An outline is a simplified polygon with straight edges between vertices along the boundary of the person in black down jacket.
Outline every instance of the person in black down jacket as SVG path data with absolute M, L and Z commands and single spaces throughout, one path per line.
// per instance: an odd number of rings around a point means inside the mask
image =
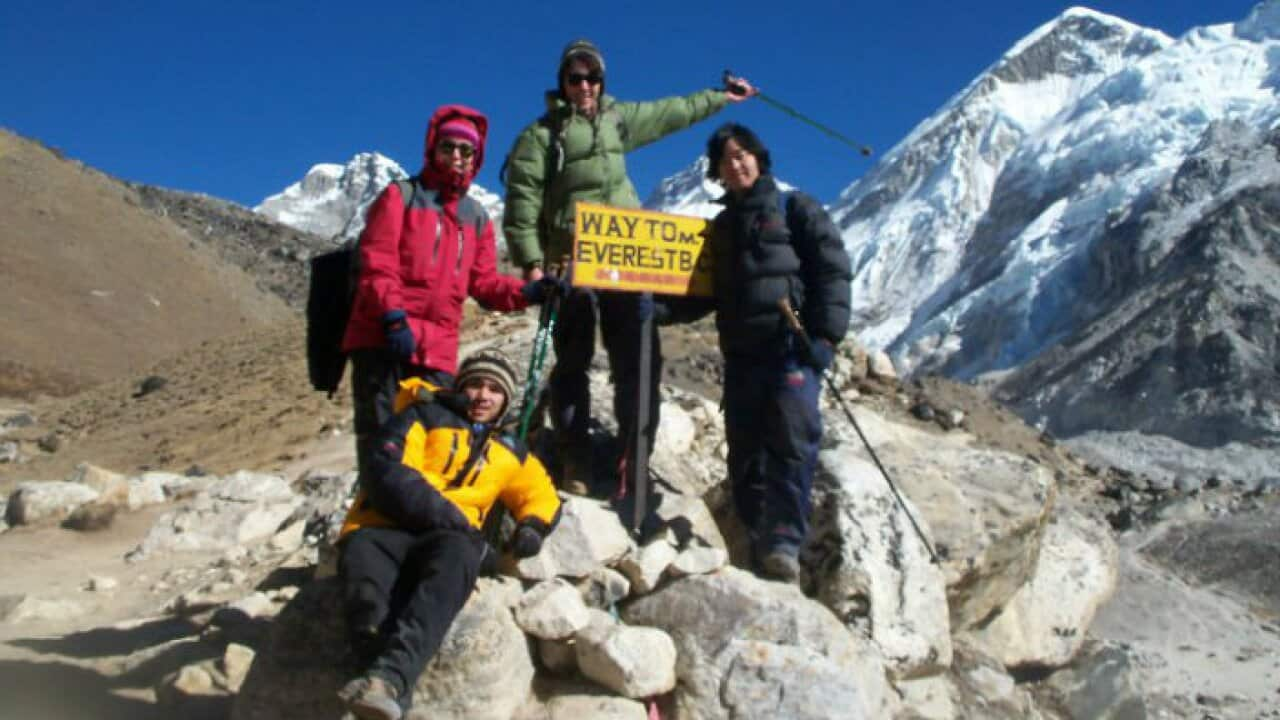
M 831 218 L 816 200 L 800 192 L 781 193 L 772 175 L 769 152 L 752 130 L 733 122 L 720 127 L 708 140 L 709 177 L 720 182 L 727 191 L 721 202 L 726 206 L 714 219 L 709 243 L 714 263 L 714 300 L 711 304 L 674 302 L 659 311 L 659 320 L 670 321 L 677 311 L 685 321 L 714 306 L 724 366 L 723 406 L 728 447 L 728 469 L 737 513 L 751 535 L 753 570 L 769 577 L 792 582 L 799 577 L 798 554 L 808 532 L 811 488 L 822 428 L 818 407 L 821 373 L 831 365 L 835 347 L 846 334 L 850 313 L 850 261 Z M 797 311 L 811 342 L 807 345 L 790 330 L 777 304 L 785 296 Z

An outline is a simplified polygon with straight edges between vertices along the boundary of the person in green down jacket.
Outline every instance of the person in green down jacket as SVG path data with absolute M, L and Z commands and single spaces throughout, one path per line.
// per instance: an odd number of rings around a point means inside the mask
M 523 269 L 526 281 L 540 280 L 544 273 L 559 274 L 572 247 L 575 202 L 582 201 L 627 208 L 640 207 L 639 198 L 626 172 L 624 154 L 707 118 L 728 105 L 753 97 L 757 91 L 742 78 L 728 78 L 725 87 L 648 102 L 621 102 L 605 94 L 605 62 L 599 49 L 588 40 L 575 40 L 563 49 L 557 72 L 557 87 L 546 95 L 547 112 L 520 133 L 507 160 L 504 234 L 514 263 Z M 595 330 L 598 320 L 615 387 L 614 408 L 621 439 L 632 437 L 638 387 L 641 323 L 653 300 L 635 293 L 574 288 L 563 299 L 553 338 L 556 362 L 550 376 L 551 404 L 555 451 L 564 488 L 582 494 L 589 490 L 593 477 L 589 433 L 590 399 L 587 373 L 594 352 Z M 655 327 L 651 342 L 650 422 L 644 429 L 651 448 L 658 423 L 658 385 L 661 373 L 661 352 Z

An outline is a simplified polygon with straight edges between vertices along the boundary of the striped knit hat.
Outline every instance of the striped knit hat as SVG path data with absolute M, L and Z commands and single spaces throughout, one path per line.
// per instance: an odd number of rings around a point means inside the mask
M 495 349 L 484 349 L 472 354 L 462 362 L 457 373 L 455 386 L 460 389 L 472 378 L 484 377 L 495 381 L 502 389 L 506 399 L 494 423 L 500 421 L 512 404 L 515 392 L 517 374 L 514 366 L 504 353 Z

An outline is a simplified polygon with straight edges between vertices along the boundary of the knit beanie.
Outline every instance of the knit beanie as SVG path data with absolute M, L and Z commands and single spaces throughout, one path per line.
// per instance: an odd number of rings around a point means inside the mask
M 451 137 L 467 141 L 478 148 L 479 142 L 479 135 L 474 124 L 466 118 L 460 117 L 453 117 L 446 121 L 438 128 L 437 133 L 439 138 Z
M 559 89 L 565 73 L 568 66 L 573 59 L 583 57 L 587 58 L 594 66 L 598 67 L 600 74 L 604 75 L 606 71 L 604 59 L 598 47 L 589 40 L 582 38 L 573 41 L 566 45 L 561 56 L 557 73 L 556 87 Z
M 460 389 L 471 379 L 481 377 L 491 379 L 501 387 L 505 395 L 506 399 L 494 423 L 502 418 L 510 407 L 514 398 L 516 383 L 516 371 L 514 366 L 504 353 L 495 349 L 485 349 L 472 354 L 462 362 L 457 373 L 455 386 Z

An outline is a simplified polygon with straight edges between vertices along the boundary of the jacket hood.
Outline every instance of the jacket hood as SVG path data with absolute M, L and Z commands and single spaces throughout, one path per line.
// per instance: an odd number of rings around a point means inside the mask
M 428 170 L 431 166 L 431 152 L 437 140 L 437 132 L 439 127 L 448 120 L 455 117 L 461 117 L 470 121 L 476 126 L 479 140 L 472 168 L 471 177 L 475 178 L 483 164 L 487 134 L 488 121 L 485 115 L 477 110 L 461 104 L 443 105 L 433 113 L 428 125 L 424 144 L 423 167 Z

